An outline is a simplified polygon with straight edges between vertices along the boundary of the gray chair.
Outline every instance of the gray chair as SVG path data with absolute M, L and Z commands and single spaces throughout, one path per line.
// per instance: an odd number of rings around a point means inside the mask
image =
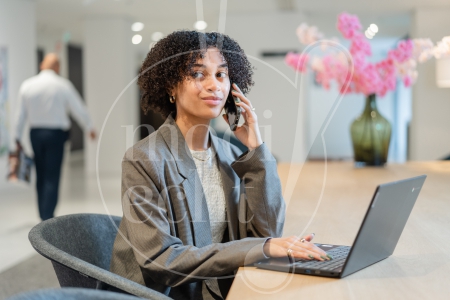
M 61 287 L 78 287 L 127 293 L 148 299 L 171 299 L 163 294 L 120 276 L 109 271 L 110 262 L 113 245 L 121 217 L 96 214 L 74 214 L 54 218 L 41 222 L 30 230 L 29 237 L 31 244 L 38 253 L 51 260 Z
M 115 292 L 103 291 L 89 289 L 79 288 L 62 288 L 58 289 L 45 289 L 27 292 L 18 294 L 11 297 L 6 300 L 137 300 L 141 299 L 134 296 L 116 293 Z

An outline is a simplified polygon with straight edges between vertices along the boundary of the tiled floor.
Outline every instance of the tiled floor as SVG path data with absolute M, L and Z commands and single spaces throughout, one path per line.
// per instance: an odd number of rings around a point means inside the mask
M 9 183 L 5 181 L 4 175 L 0 173 L 0 273 L 36 253 L 28 241 L 28 231 L 40 221 L 38 215 L 34 184 L 29 186 Z M 77 213 L 94 213 L 122 215 L 120 199 L 120 176 L 101 176 L 101 184 L 104 200 L 101 199 L 96 174 L 85 174 L 82 164 L 67 158 L 64 163 L 60 191 L 59 201 L 56 211 L 56 216 Z M 6 162 L 4 156 L 0 160 L 0 172 L 6 169 Z

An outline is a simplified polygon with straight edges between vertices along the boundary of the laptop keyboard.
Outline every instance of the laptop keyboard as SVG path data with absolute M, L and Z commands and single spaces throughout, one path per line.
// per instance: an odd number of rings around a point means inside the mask
M 328 261 L 306 260 L 301 259 L 301 260 L 296 261 L 295 266 L 296 268 L 301 267 L 301 268 L 316 269 L 332 271 L 336 270 L 341 269 L 344 264 L 349 252 L 351 248 L 350 246 L 339 246 L 327 251 L 327 255 L 328 254 L 334 258 Z

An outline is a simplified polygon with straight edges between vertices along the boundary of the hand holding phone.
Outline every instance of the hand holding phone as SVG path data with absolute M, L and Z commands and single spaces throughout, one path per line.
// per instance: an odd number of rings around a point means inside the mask
M 235 90 L 233 94 L 233 89 L 230 93 L 224 107 L 226 114 L 224 118 L 229 124 L 230 128 L 234 133 L 235 137 L 251 151 L 260 146 L 263 142 L 260 134 L 256 115 L 253 107 L 250 101 L 243 93 L 237 84 L 233 83 L 232 86 Z M 239 120 L 242 115 L 244 119 L 242 126 L 238 126 Z
M 241 114 L 241 108 L 235 104 L 241 101 L 238 97 L 234 97 L 230 91 L 229 95 L 227 98 L 224 108 L 227 115 L 229 125 L 231 130 L 235 131 L 238 125 Z

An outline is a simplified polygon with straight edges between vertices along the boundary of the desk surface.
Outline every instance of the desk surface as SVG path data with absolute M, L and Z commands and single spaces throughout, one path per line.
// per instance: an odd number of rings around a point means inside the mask
M 356 169 L 350 162 L 309 162 L 302 166 L 282 164 L 278 167 L 287 206 L 287 210 L 284 236 L 304 234 L 314 232 L 316 236 L 313 242 L 347 245 L 352 244 L 375 189 L 378 184 L 402 179 L 424 174 L 428 177 L 392 256 L 382 261 L 342 279 L 336 279 L 278 272 L 247 267 L 239 269 L 227 299 L 370 299 L 449 299 L 450 295 L 450 162 L 409 162 L 405 164 L 392 164 L 380 169 L 371 167 Z

